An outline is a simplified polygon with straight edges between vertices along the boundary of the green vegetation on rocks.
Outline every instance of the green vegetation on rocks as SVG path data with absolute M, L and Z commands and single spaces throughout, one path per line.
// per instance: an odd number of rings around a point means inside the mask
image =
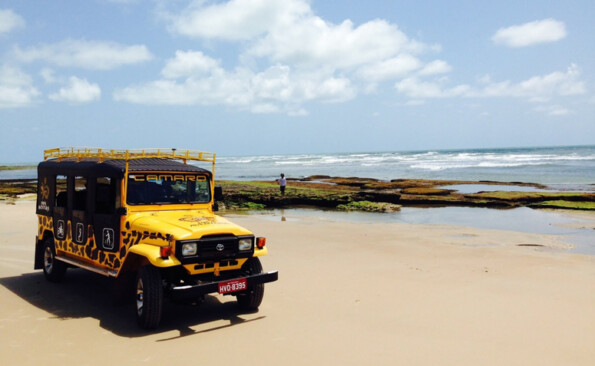
M 0 165 L 0 171 L 5 170 L 20 170 L 33 169 L 37 168 L 34 166 L 12 166 Z
M 240 203 L 230 203 L 228 207 L 230 209 L 241 209 L 256 210 L 260 210 L 265 209 L 266 206 L 263 204 L 251 202 L 242 202 Z
M 20 195 L 36 193 L 37 185 L 35 181 L 26 180 L 20 181 L 11 181 L 0 181 L 0 196 L 15 198 Z
M 550 201 L 546 201 L 530 204 L 529 207 L 536 208 L 542 208 L 561 209 L 584 210 L 595 210 L 595 202 L 579 202 L 559 200 L 554 200 Z
M 392 212 L 400 210 L 400 205 L 389 203 L 380 202 L 360 201 L 356 201 L 345 204 L 341 204 L 337 206 L 337 209 L 347 211 L 356 211 L 379 212 Z
M 414 188 L 405 188 L 400 191 L 404 194 L 417 195 L 448 195 L 455 191 L 451 190 L 434 188 L 419 187 L 416 187 Z
M 563 199 L 566 200 L 590 200 L 595 201 L 595 194 L 590 193 L 570 192 L 525 192 L 503 191 L 495 191 L 491 192 L 483 192 L 465 195 L 467 198 L 478 198 L 509 201 L 520 201 L 525 202 L 549 200 Z
M 252 202 L 262 204 L 268 208 L 310 206 L 348 210 L 362 210 L 380 212 L 387 211 L 385 204 L 400 206 L 455 206 L 509 208 L 525 206 L 539 208 L 568 208 L 590 210 L 595 199 L 595 194 L 578 192 L 525 192 L 505 191 L 483 192 L 471 194 L 462 194 L 454 190 L 438 188 L 449 185 L 475 184 L 499 186 L 523 186 L 543 189 L 547 187 L 538 184 L 518 182 L 466 181 L 429 180 L 415 179 L 399 179 L 388 182 L 365 178 L 337 178 L 326 176 L 313 176 L 308 178 L 289 180 L 285 196 L 281 196 L 278 185 L 274 182 L 241 182 L 229 181 L 219 182 L 223 187 L 225 201 L 232 205 L 244 202 Z M 539 204 L 549 202 L 547 205 Z M 555 203 L 550 201 L 562 201 Z

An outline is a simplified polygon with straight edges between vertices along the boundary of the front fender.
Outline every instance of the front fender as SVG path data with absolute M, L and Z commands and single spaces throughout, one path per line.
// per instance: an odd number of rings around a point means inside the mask
M 264 256 L 268 254 L 268 249 L 269 248 L 265 247 L 261 249 L 256 248 L 254 252 L 253 257 L 257 257 Z
M 145 244 L 140 244 L 132 246 L 128 252 L 136 254 L 145 258 L 154 266 L 162 268 L 170 267 L 174 266 L 181 265 L 181 262 L 174 257 L 171 256 L 165 259 L 161 257 L 160 250 L 161 247 L 153 245 Z

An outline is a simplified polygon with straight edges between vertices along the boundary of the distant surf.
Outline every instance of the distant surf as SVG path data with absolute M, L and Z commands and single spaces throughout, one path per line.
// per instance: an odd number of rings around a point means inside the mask
M 546 184 L 558 188 L 589 190 L 595 190 L 595 146 L 573 146 L 569 147 L 549 147 L 527 148 L 447 150 L 328 154 L 279 155 L 261 156 L 218 157 L 217 179 L 238 180 L 274 180 L 281 172 L 292 178 L 301 178 L 313 175 L 323 175 L 347 177 L 355 176 L 387 180 L 404 178 L 416 179 L 472 180 L 477 181 L 484 180 L 508 182 L 526 182 Z

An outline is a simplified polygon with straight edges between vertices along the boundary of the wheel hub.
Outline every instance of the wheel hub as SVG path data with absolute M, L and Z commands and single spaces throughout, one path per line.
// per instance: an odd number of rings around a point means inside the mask
M 48 247 L 47 246 L 44 252 L 44 268 L 47 273 L 51 273 L 53 268 L 53 254 L 50 248 Z
M 139 279 L 137 283 L 136 299 L 137 311 L 138 315 L 141 316 L 142 314 L 143 309 L 144 295 L 142 279 Z

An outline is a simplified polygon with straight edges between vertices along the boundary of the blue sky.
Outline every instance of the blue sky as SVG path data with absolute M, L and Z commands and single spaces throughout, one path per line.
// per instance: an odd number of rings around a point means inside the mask
M 349 152 L 595 144 L 595 2 L 591 1 L 392 1 L 239 0 L 223 1 L 186 1 L 178 0 L 0 1 L 0 163 L 37 162 L 45 148 L 72 146 L 119 148 L 172 147 L 210 151 L 223 155 Z

